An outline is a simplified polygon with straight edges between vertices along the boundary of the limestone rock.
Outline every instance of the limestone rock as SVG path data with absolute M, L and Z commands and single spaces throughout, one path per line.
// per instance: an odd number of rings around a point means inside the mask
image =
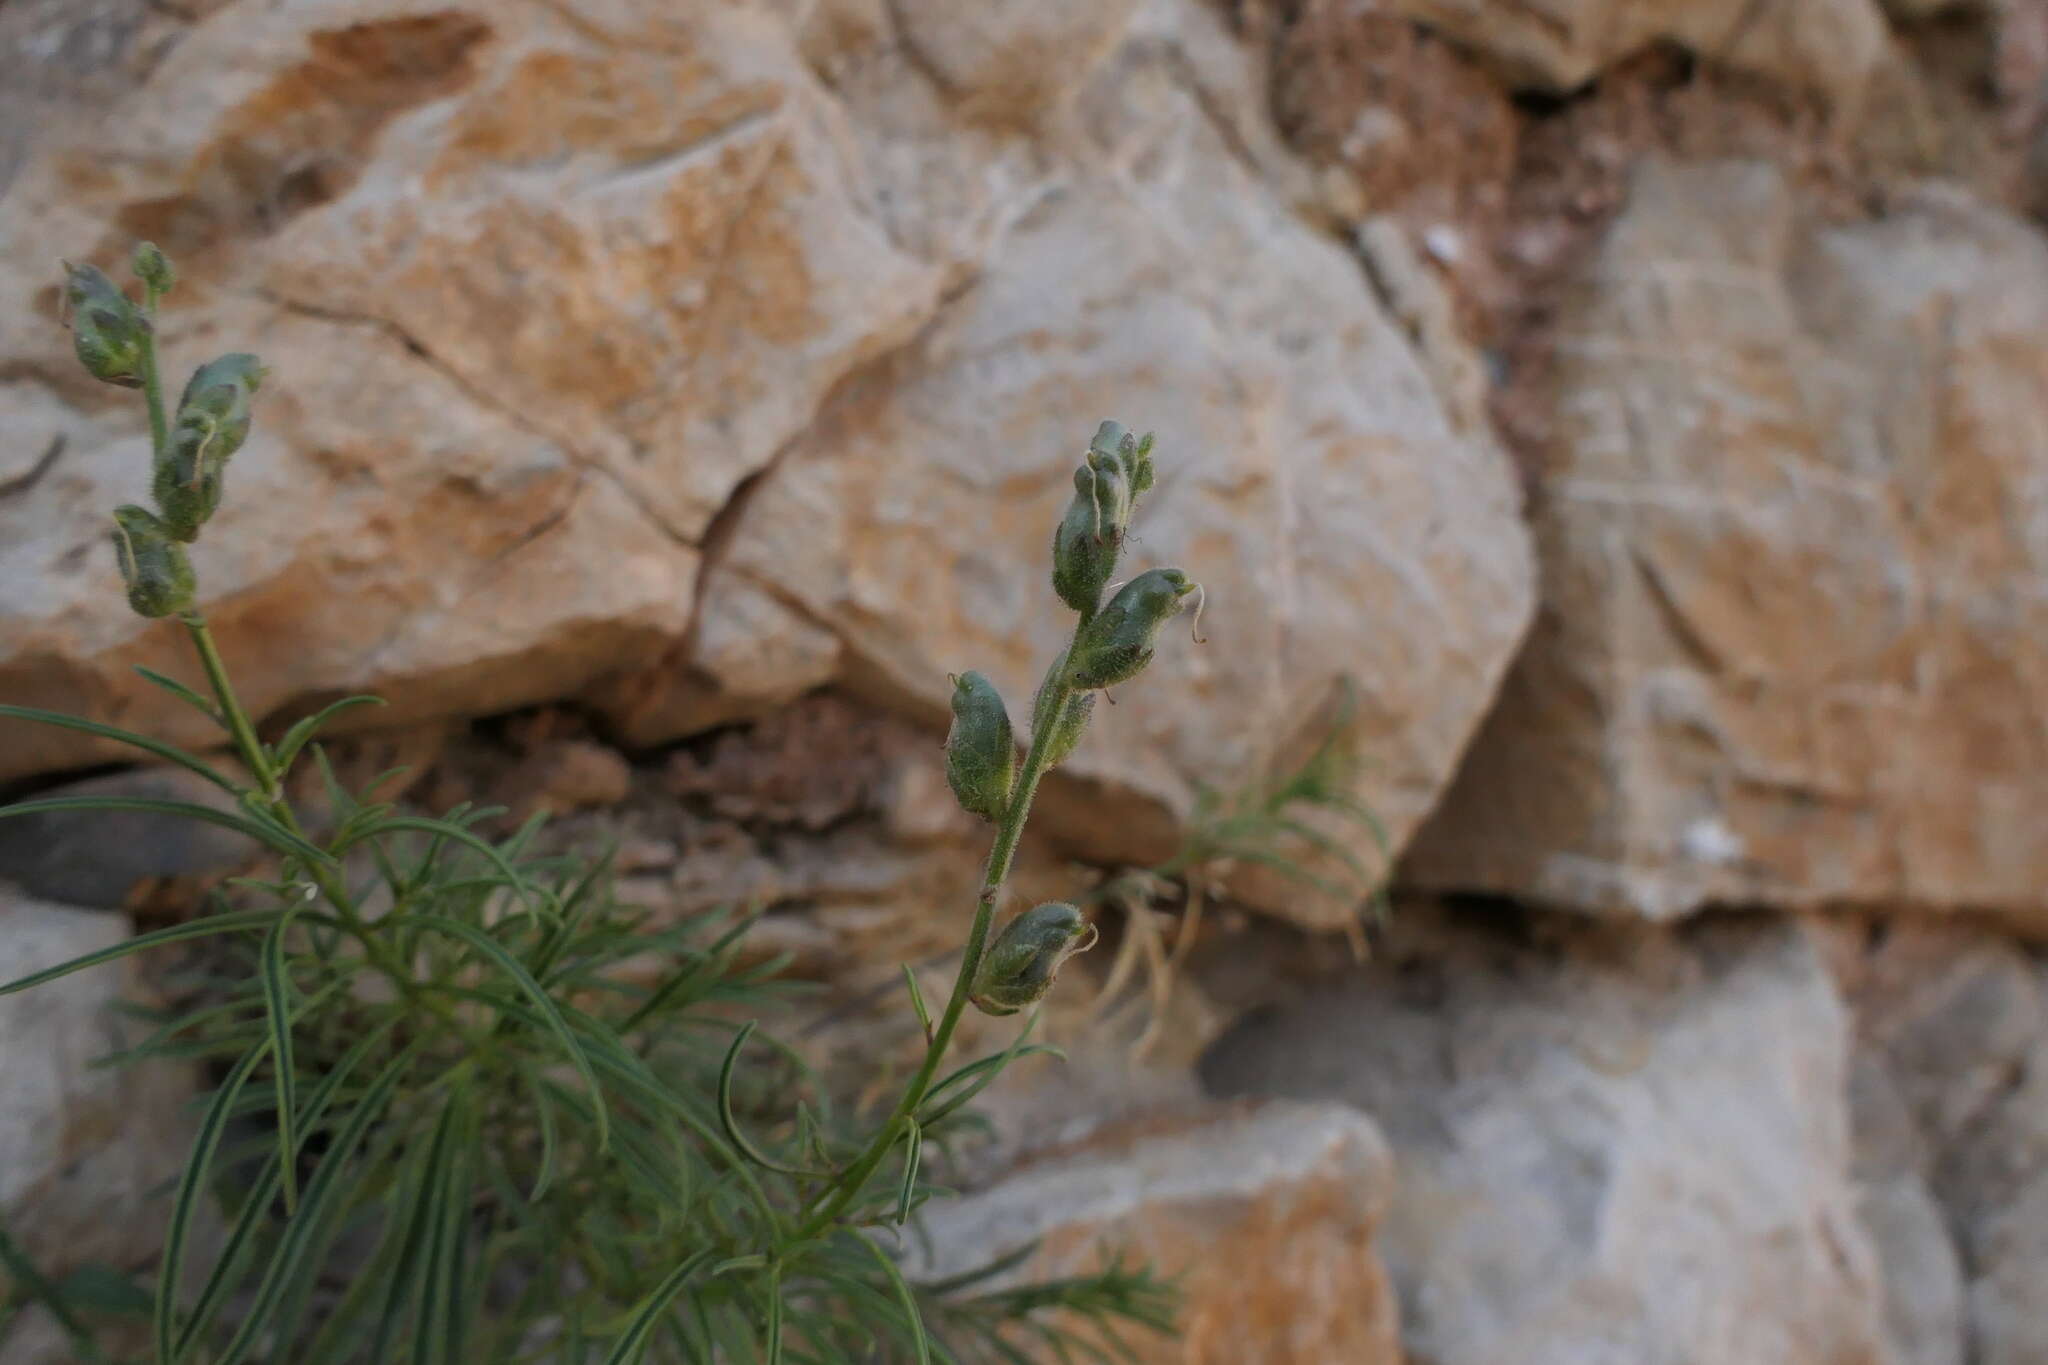
M 129 1070 L 94 1069 L 91 1062 L 135 1040 L 134 1022 L 114 1009 L 128 980 L 121 965 L 107 965 L 0 998 L 0 1127 L 0 1218 L 41 1272 L 58 1277 L 90 1261 L 125 1270 L 141 1267 L 155 1254 L 175 1179 L 184 1164 L 190 1127 L 184 1107 L 194 1092 L 194 1076 L 158 1062 Z M 0 980 L 9 981 L 119 942 L 131 933 L 126 916 L 74 909 L 18 896 L 0 887 Z
M 1150 1261 L 1160 1275 L 1185 1274 L 1178 1341 L 1132 1331 L 1123 1334 L 1144 1365 L 1219 1365 L 1254 1360 L 1275 1365 L 1396 1365 L 1402 1358 L 1394 1302 L 1374 1242 L 1393 1179 L 1385 1143 L 1369 1118 L 1342 1106 L 1279 1104 L 1231 1112 L 1134 1122 L 1067 1149 L 1042 1153 L 989 1188 L 926 1207 L 933 1251 L 911 1262 L 918 1276 L 958 1274 L 1040 1237 L 1041 1248 L 1016 1274 L 1027 1279 L 1082 1272 L 1121 1250 Z
M 1514 479 L 1461 387 L 1422 365 L 1351 257 L 1291 211 L 1305 181 L 1274 132 L 1261 60 L 1197 0 L 959 7 L 877 1 L 677 7 L 648 0 L 511 0 L 490 6 L 315 0 L 287 7 L 216 9 L 183 26 L 98 118 L 57 123 L 34 140 L 0 217 L 0 317 L 44 319 L 0 343 L 0 423 L 24 438 L 0 460 L 0 578 L 18 586 L 0 606 L 0 693 L 193 743 L 213 737 L 130 674 L 130 663 L 185 672 L 177 627 L 129 617 L 113 580 L 106 512 L 141 491 L 146 461 L 139 406 L 77 377 L 50 305 L 60 254 L 114 265 L 137 235 L 160 241 L 185 273 L 160 329 L 174 370 L 229 347 L 257 350 L 273 368 L 221 512 L 195 550 L 202 600 L 254 711 L 280 720 L 345 691 L 385 691 L 384 725 L 580 697 L 624 743 L 644 746 L 758 714 L 835 680 L 941 723 L 946 672 L 982 666 L 1021 698 L 1063 633 L 1045 578 L 1048 543 L 1077 451 L 1102 416 L 1157 428 L 1168 464 L 1137 534 L 1144 561 L 1179 560 L 1208 586 L 1214 646 L 1176 645 L 1047 794 L 1045 822 L 1082 851 L 1118 860 L 1164 853 L 1199 784 L 1233 786 L 1312 733 L 1344 676 L 1359 684 L 1365 798 L 1399 843 L 1436 798 L 1526 625 L 1534 590 Z M 108 759 L 113 751 L 75 735 L 7 725 L 0 779 Z M 1265 896 L 1298 919 L 1327 924 L 1352 910 Z
M 1704 57 L 1818 93 L 1851 109 L 1862 99 L 1869 78 L 1886 56 L 1888 41 L 1884 16 L 1876 0 L 1630 0 L 1619 5 L 1605 0 L 1390 0 L 1396 8 L 1485 56 L 1519 85 L 1561 92 L 1578 88 L 1620 59 L 1660 42 L 1680 45 Z
M 1857 1217 L 1847 1114 L 1848 1017 L 1820 959 L 1796 927 L 1752 921 L 1719 922 L 1679 935 L 1633 926 L 1501 922 L 1499 911 L 1452 915 L 1410 905 L 1397 910 L 1388 943 L 1363 970 L 1250 1016 L 1209 1051 L 1203 1073 L 1215 1093 L 1343 1100 L 1373 1114 L 1391 1141 L 1399 1181 L 1377 1241 L 1398 1289 L 1410 1353 L 1435 1365 L 1875 1365 L 1889 1360 L 1876 1258 Z
M 192 739 L 194 728 L 128 675 L 128 663 L 175 658 L 174 630 L 127 617 L 103 542 L 107 510 L 147 480 L 140 405 L 77 377 L 51 306 L 58 256 L 117 262 L 134 237 L 151 236 L 175 256 L 185 277 L 161 328 L 174 371 L 227 347 L 258 350 L 275 371 L 258 400 L 257 435 L 235 460 L 226 507 L 195 552 L 203 599 L 254 708 L 265 713 L 305 695 L 383 686 L 417 714 L 487 711 L 563 694 L 679 639 L 690 618 L 698 542 L 729 493 L 789 440 L 839 375 L 922 321 L 936 298 L 942 270 L 899 249 L 869 206 L 877 187 L 849 151 L 847 117 L 802 58 L 795 34 L 765 10 L 595 3 L 575 11 L 531 0 L 471 9 L 324 0 L 283 9 L 221 11 L 193 26 L 137 89 L 87 126 L 55 128 L 31 150 L 0 217 L 0 315 L 43 322 L 6 329 L 0 414 L 36 450 L 65 435 L 63 456 L 0 500 L 0 568 L 16 587 L 0 616 L 0 691 Z M 0 745 L 0 777 L 88 761 L 106 753 L 54 735 Z
M 2048 963 L 2029 951 L 1975 927 L 1892 923 L 1848 959 L 1845 974 L 1861 1043 L 1855 1114 L 1862 1177 L 1888 1208 L 1874 1221 L 1899 1309 L 1911 1311 L 1915 1340 L 1931 1347 L 1905 1360 L 2021 1365 L 2048 1358 L 2048 1330 L 2041 1313 L 2040 1286 L 2048 1281 L 2048 995 Z
M 1717 900 L 1799 907 L 1851 902 L 1992 908 L 2047 923 L 2048 852 L 2036 819 L 2048 796 L 2048 750 L 2036 721 L 2048 682 L 2048 458 L 2038 437 L 2048 315 L 2048 245 L 2022 222 L 1951 191 L 1924 190 L 1875 223 L 1815 225 L 1776 170 L 1758 163 L 1649 164 L 1638 170 L 1627 205 L 1578 281 L 1555 340 L 1557 442 L 1536 505 L 1545 602 L 1530 643 L 1412 862 L 1414 880 L 1666 918 Z
M 1457 430 L 1415 354 L 1375 304 L 1359 266 L 1262 193 L 1170 62 L 1148 45 L 1128 48 L 1080 98 L 1091 135 L 1071 175 L 1012 229 L 1002 252 L 914 343 L 845 389 L 755 490 L 722 561 L 834 627 L 870 685 L 942 717 L 949 673 L 977 667 L 997 681 L 1018 716 L 1072 623 L 1047 584 L 1050 532 L 1071 492 L 1070 473 L 1098 416 L 1157 431 L 1158 487 L 1138 509 L 1131 566 L 1178 565 L 1206 586 L 1205 647 L 1174 631 L 1147 673 L 1118 690 L 1042 804 L 1044 826 L 1100 857 L 1154 856 L 1199 783 L 1231 785 L 1316 728 L 1341 677 L 1355 679 L 1362 704 L 1355 735 L 1371 769 L 1362 795 L 1400 843 L 1436 796 L 1525 621 L 1531 589 L 1512 473 L 1490 438 Z M 1283 910 L 1325 925 L 1351 911 L 1293 900 Z M 1116 820 L 1105 819 L 1102 791 L 1122 802 Z

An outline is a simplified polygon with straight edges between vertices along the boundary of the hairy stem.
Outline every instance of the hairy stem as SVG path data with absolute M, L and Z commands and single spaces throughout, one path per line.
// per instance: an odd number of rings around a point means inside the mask
M 1013 797 L 997 828 L 960 967 L 946 1009 L 935 1027 L 923 1061 L 892 1112 L 865 1151 L 836 1182 L 831 1194 L 795 1234 L 799 1240 L 813 1236 L 832 1222 L 860 1192 L 903 1133 L 905 1125 L 929 1092 L 941 1061 L 968 1003 L 972 982 L 986 947 L 1000 891 L 1006 880 L 1039 783 L 1047 766 L 1046 757 L 1054 726 L 1037 724 Z M 1045 714 L 1058 716 L 1073 690 L 1064 683 L 1064 652 L 1053 676 L 1046 681 Z
M 145 284 L 145 311 L 149 325 L 144 334 L 141 352 L 141 366 L 147 407 L 151 430 L 153 459 L 161 459 L 168 446 L 168 426 L 156 350 L 154 327 L 159 295 L 154 286 Z

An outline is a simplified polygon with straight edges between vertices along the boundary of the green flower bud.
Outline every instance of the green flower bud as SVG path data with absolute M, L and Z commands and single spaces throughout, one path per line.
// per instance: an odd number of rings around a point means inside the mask
M 1103 421 L 1090 445 L 1091 453 L 1115 459 L 1121 468 L 1133 502 L 1153 486 L 1154 472 L 1150 455 L 1155 440 L 1150 432 L 1137 439 L 1120 422 Z
M 1081 630 L 1071 650 L 1067 678 L 1069 685 L 1086 689 L 1109 687 L 1137 675 L 1151 660 L 1159 627 L 1182 610 L 1186 598 L 1200 588 L 1177 569 L 1152 569 L 1129 581 Z
M 990 820 L 999 819 L 1007 808 L 1015 778 L 1016 754 L 1012 728 L 1000 693 L 982 673 L 973 671 L 954 677 L 953 722 L 946 741 L 947 779 L 964 810 Z
M 984 953 L 970 984 L 969 1000 L 979 1009 L 991 1015 L 1009 1015 L 1044 998 L 1052 989 L 1059 969 L 1068 958 L 1093 946 L 1097 932 L 1074 905 L 1051 901 L 1031 908 L 1012 920 Z
M 1091 450 L 1074 474 L 1075 494 L 1054 535 L 1052 582 L 1060 599 L 1075 611 L 1093 612 L 1113 571 L 1130 520 L 1131 500 L 1122 467 L 1115 458 Z
M 212 360 L 194 372 L 180 399 L 174 424 L 196 430 L 206 446 L 206 458 L 227 461 L 245 442 L 252 421 L 251 399 L 268 373 L 253 354 L 234 353 Z
M 168 294 L 176 283 L 176 272 L 168 259 L 154 243 L 144 241 L 136 247 L 132 257 L 132 270 L 157 296 Z
M 155 462 L 152 490 L 165 530 L 176 540 L 188 542 L 195 540 L 201 527 L 218 507 L 224 480 L 225 458 L 219 455 L 210 430 L 202 424 L 181 421 L 172 429 L 167 446 Z
M 144 353 L 151 327 L 148 317 L 98 267 L 65 264 L 67 275 L 63 297 L 73 332 L 75 353 L 86 370 L 101 381 L 129 388 L 141 388 Z
M 114 511 L 116 527 L 112 537 L 131 606 L 141 616 L 156 618 L 189 608 L 195 592 L 195 577 L 182 547 L 173 540 L 164 524 L 152 513 L 136 505 L 122 505 Z

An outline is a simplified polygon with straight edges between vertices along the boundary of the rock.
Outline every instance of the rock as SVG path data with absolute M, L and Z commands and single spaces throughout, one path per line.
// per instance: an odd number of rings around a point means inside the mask
M 2018 219 L 1948 191 L 1925 189 L 1879 221 L 1832 227 L 1811 222 L 1778 172 L 1762 163 L 1647 164 L 1637 171 L 1626 207 L 1580 275 L 1555 339 L 1557 439 L 1536 505 L 1545 603 L 1529 645 L 1408 868 L 1417 885 L 1503 892 L 1599 910 L 1669 918 L 1715 901 L 1815 907 L 1844 903 L 1995 908 L 2034 925 L 2048 923 L 2048 853 L 2034 817 L 2048 799 L 2048 751 L 2035 724 L 2047 678 L 2048 466 L 2033 433 L 2048 316 L 2048 246 Z
M 1368 1118 L 1340 1105 L 1274 1104 L 1213 1114 L 1156 1118 L 1104 1132 L 1072 1148 L 1042 1153 L 988 1188 L 925 1208 L 933 1250 L 911 1261 L 914 1276 L 959 1274 L 1040 1237 L 1040 1249 L 1011 1279 L 1081 1273 L 1121 1250 L 1149 1260 L 1160 1275 L 1184 1274 L 1178 1341 L 1132 1330 L 1121 1333 L 1144 1365 L 1210 1365 L 1253 1360 L 1279 1365 L 1394 1365 L 1402 1359 L 1394 1303 L 1373 1242 L 1394 1181 L 1384 1141 Z
M 1889 49 L 1885 19 L 1876 0 L 1637 0 L 1621 5 L 1595 0 L 1387 0 L 1392 7 L 1481 54 L 1518 86 L 1561 93 L 1577 89 L 1619 60 L 1660 43 L 1674 44 L 1709 59 L 1821 95 L 1852 112 Z
M 220 12 L 193 26 L 142 86 L 85 133 L 53 128 L 16 177 L 0 239 L 0 315 L 44 323 L 10 329 L 0 355 L 0 414 L 37 449 L 65 434 L 64 457 L 0 503 L 0 570 L 18 589 L 0 615 L 0 691 L 191 740 L 198 731 L 127 672 L 179 656 L 174 627 L 137 622 L 122 605 L 103 538 L 108 509 L 146 480 L 141 406 L 78 377 L 49 303 L 60 254 L 115 263 L 135 236 L 151 235 L 175 256 L 185 278 L 161 327 L 174 372 L 224 347 L 257 349 L 273 368 L 222 512 L 195 553 L 203 603 L 259 714 L 315 691 L 386 689 L 399 707 L 381 719 L 491 711 L 569 694 L 628 659 L 659 656 L 688 626 L 700 539 L 734 487 L 768 462 L 844 372 L 920 323 L 936 301 L 942 269 L 898 249 L 869 206 L 878 186 L 850 154 L 847 116 L 802 58 L 796 35 L 759 10 L 611 6 L 576 12 L 532 0 L 469 10 L 420 5 L 370 19 L 342 0 L 256 14 Z M 104 753 L 69 736 L 0 745 L 0 777 L 90 761 Z
M 11 882 L 33 897 L 72 906 L 112 910 L 129 908 L 164 882 L 216 880 L 253 860 L 262 850 L 254 840 L 223 827 L 184 816 L 141 811 L 46 812 L 0 820 L 0 882 Z M 166 766 L 128 770 L 37 792 L 36 797 L 129 797 L 193 803 L 214 811 L 236 812 L 236 801 L 220 788 L 184 768 Z
M 834 626 L 868 686 L 943 721 L 948 673 L 981 668 L 999 684 L 1017 718 L 1072 623 L 1047 586 L 1049 534 L 1070 494 L 1070 471 L 1097 415 L 1157 430 L 1158 488 L 1138 510 L 1133 565 L 1178 564 L 1206 585 L 1205 648 L 1174 632 L 1148 673 L 1117 691 L 1041 803 L 1040 824 L 1094 857 L 1162 857 L 1200 782 L 1234 786 L 1318 727 L 1341 679 L 1354 678 L 1362 705 L 1355 735 L 1371 769 L 1358 792 L 1400 843 L 1435 797 L 1525 620 L 1530 591 L 1513 474 L 1486 435 L 1459 432 L 1415 354 L 1378 308 L 1357 264 L 1266 197 L 1157 44 L 1132 44 L 1079 97 L 1090 133 L 1068 182 L 1045 194 L 975 281 L 915 342 L 842 391 L 756 488 L 721 562 Z M 1355 908 L 1296 898 L 1267 903 L 1309 923 L 1340 924 Z M 1258 260 L 1257 272 L 1206 267 Z
M 185 273 L 160 327 L 174 370 L 228 346 L 254 348 L 273 368 L 222 511 L 195 550 L 202 600 L 253 710 L 270 717 L 342 691 L 384 691 L 383 726 L 580 697 L 635 747 L 761 714 L 812 688 L 841 681 L 942 726 L 946 672 L 988 667 L 1020 706 L 1065 629 L 1045 584 L 1047 544 L 1077 451 L 1102 416 L 1158 428 L 1167 466 L 1138 532 L 1144 560 L 1182 559 L 1208 585 L 1214 648 L 1175 647 L 1047 795 L 1045 819 L 1084 852 L 1130 860 L 1167 850 L 1198 785 L 1235 786 L 1311 731 L 1342 677 L 1357 680 L 1372 768 L 1358 789 L 1399 842 L 1436 798 L 1524 628 L 1534 595 L 1514 479 L 1453 366 L 1424 367 L 1349 255 L 1291 212 L 1308 179 L 1273 130 L 1263 62 L 1196 0 L 890 10 L 868 0 L 783 9 L 524 0 L 470 8 L 316 0 L 251 16 L 229 8 L 198 19 L 100 120 L 40 134 L 11 190 L 0 242 L 0 316 L 44 318 L 0 347 L 0 421 L 25 438 L 0 480 L 0 579 L 23 585 L 0 610 L 0 691 L 191 743 L 200 730 L 130 675 L 130 663 L 183 669 L 177 628 L 126 614 L 104 541 L 108 509 L 141 489 L 146 461 L 140 406 L 77 376 L 52 310 L 51 262 L 64 253 L 114 266 L 136 235 L 158 239 Z M 0 747 L 0 779 L 102 760 L 110 751 L 75 734 L 25 732 Z M 1352 913 L 1291 898 L 1278 907 L 1316 924 Z
M 190 1127 L 185 1107 L 196 1090 L 188 1070 L 159 1063 L 119 1070 L 92 1068 L 94 1060 L 139 1040 L 135 1022 L 115 1008 L 129 977 L 120 965 L 107 965 L 0 998 L 0 1051 L 8 1060 L 0 1075 L 0 1219 L 41 1273 L 57 1278 L 90 1261 L 127 1271 L 145 1266 L 157 1250 L 173 1187 L 186 1157 Z M 0 890 L 0 980 L 9 981 L 122 941 L 132 931 L 125 916 L 71 909 Z
M 616 750 L 588 740 L 563 739 L 536 748 L 503 780 L 504 804 L 521 819 L 540 811 L 558 814 L 583 808 L 613 805 L 625 800 L 630 791 L 632 771 L 625 758 Z
M 1453 914 L 1414 904 L 1397 908 L 1387 941 L 1363 969 L 1251 1015 L 1211 1048 L 1202 1071 L 1213 1093 L 1344 1101 L 1371 1113 L 1385 1129 L 1400 1177 L 1377 1243 L 1400 1294 L 1402 1322 L 1412 1356 L 1441 1365 L 1586 1365 L 1684 1361 L 1694 1365 L 1875 1365 L 1889 1359 L 1876 1257 L 1857 1216 L 1847 1116 L 1848 1017 L 1818 956 L 1797 927 L 1753 920 L 1714 921 L 1685 933 L 1556 921 L 1504 922 L 1499 910 Z
M 2040 1286 L 2048 1281 L 2048 993 L 2048 961 L 1978 927 L 1890 922 L 1847 959 L 1844 972 L 1861 1044 L 1856 1114 L 1863 1177 L 1877 1193 L 1883 1210 L 1875 1221 L 1898 1305 L 1915 1318 L 1914 1337 L 1931 1348 L 1905 1359 L 2019 1365 L 2048 1358 L 2048 1334 L 2040 1310 Z

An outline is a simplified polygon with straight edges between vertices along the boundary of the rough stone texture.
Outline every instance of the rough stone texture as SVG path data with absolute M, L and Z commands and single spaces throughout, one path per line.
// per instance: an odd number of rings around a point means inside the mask
M 1478 51 L 1519 85 L 1560 92 L 1576 89 L 1617 60 L 1657 43 L 1677 44 L 1707 58 L 1814 91 L 1851 110 L 1861 100 L 1869 78 L 1888 52 L 1885 18 L 1876 0 L 1557 0 L 1388 0 L 1391 7 Z
M 1210 1050 L 1203 1074 L 1216 1093 L 1348 1101 L 1374 1115 L 1387 1132 L 1398 1173 L 1394 1201 L 1377 1239 L 1397 1287 L 1411 1357 L 1438 1365 L 1872 1365 L 1888 1359 L 1876 1257 L 1857 1219 L 1847 1108 L 1848 1017 L 1820 959 L 1797 927 L 1752 920 L 1712 923 L 1681 934 L 1635 926 L 1576 926 L 1561 920 L 1506 924 L 1498 911 L 1446 915 L 1418 905 L 1398 910 L 1390 940 L 1363 971 L 1251 1016 Z
M 2048 1358 L 2048 1321 L 2042 1314 L 2041 1286 L 2048 1283 L 2048 963 L 1982 928 L 1894 922 L 1862 934 L 1837 958 L 1856 1013 L 1860 1050 L 1853 1094 L 1859 1173 L 1877 1207 L 1871 1220 L 1893 1289 L 1904 1362 L 2028 1365 Z
M 0 422 L 26 435 L 0 477 L 0 576 L 23 585 L 0 612 L 0 691 L 196 742 L 200 731 L 131 675 L 131 662 L 182 670 L 175 628 L 127 617 L 112 584 L 103 518 L 145 478 L 138 406 L 76 377 L 52 313 L 51 264 L 61 253 L 112 263 L 137 234 L 161 241 L 186 270 L 161 331 L 179 366 L 231 345 L 259 350 L 275 369 L 222 512 L 196 551 L 203 601 L 257 711 L 281 715 L 343 690 L 382 689 L 400 704 L 377 722 L 492 711 L 582 692 L 634 743 L 655 743 L 766 709 L 837 678 L 942 721 L 946 671 L 989 668 L 1020 707 L 1062 632 L 1044 561 L 1075 454 L 1102 415 L 1159 430 L 1165 473 L 1139 527 L 1139 556 L 1181 562 L 1209 586 L 1211 648 L 1170 647 L 1174 676 L 1141 682 L 1050 801 L 1054 820 L 1094 853 L 1127 858 L 1160 846 L 1197 783 L 1238 781 L 1313 724 L 1342 674 L 1362 683 L 1369 800 L 1399 841 L 1435 799 L 1524 627 L 1534 594 L 1513 477 L 1462 392 L 1440 391 L 1351 258 L 1289 210 L 1300 168 L 1277 148 L 1258 59 L 1195 1 L 973 8 L 862 3 L 681 7 L 639 0 L 461 6 L 324 0 L 285 7 L 229 5 L 188 28 L 131 96 L 35 145 L 0 214 L 0 316 L 44 318 L 0 345 Z M 10 728 L 0 779 L 105 756 L 78 736 Z M 1146 797 L 1151 814 L 1114 828 L 1101 819 L 1103 792 Z
M 111 964 L 0 999 L 0 1196 L 0 1219 L 42 1272 L 56 1277 L 90 1261 L 125 1270 L 143 1266 L 155 1254 L 172 1187 L 186 1155 L 189 1126 L 183 1107 L 193 1093 L 193 1078 L 182 1070 L 157 1064 L 124 1070 L 92 1069 L 89 1063 L 132 1041 L 133 1022 L 113 1009 L 129 978 L 121 966 Z M 0 980 L 9 981 L 123 940 L 132 930 L 126 916 L 73 909 L 31 899 L 0 886 Z
M 1369 1118 L 1343 1106 L 1279 1104 L 1226 1113 L 1149 1120 L 1107 1131 L 1073 1148 L 1044 1153 L 989 1188 L 927 1207 L 934 1251 L 913 1261 L 916 1274 L 955 1274 L 1042 1237 L 1041 1248 L 1019 1273 L 1030 1278 L 1083 1271 L 1122 1249 L 1150 1259 L 1161 1274 L 1184 1273 L 1185 1303 L 1178 1342 L 1133 1332 L 1124 1334 L 1144 1365 L 1223 1365 L 1254 1360 L 1279 1365 L 1394 1365 L 1402 1359 L 1394 1300 L 1374 1244 L 1394 1178 L 1385 1143 Z
M 1491 692 L 1495 659 L 1517 636 L 1528 604 L 1524 550 L 1509 470 L 1488 438 L 1458 431 L 1417 358 L 1379 312 L 1358 266 L 1264 196 L 1175 64 L 1134 41 L 1080 99 L 1087 135 L 1064 182 L 1049 187 L 978 276 L 917 341 L 844 390 L 754 491 L 723 562 L 731 581 L 760 583 L 839 633 L 869 680 L 936 713 L 950 672 L 980 667 L 1000 684 L 1018 717 L 1068 626 L 1043 580 L 1047 543 L 1091 412 L 1158 430 L 1159 487 L 1139 510 L 1133 563 L 1179 564 L 1207 585 L 1206 648 L 1170 636 L 1153 670 L 1124 688 L 1064 772 L 1149 799 L 1162 814 L 1186 810 L 1195 781 L 1254 771 L 1317 722 L 1340 674 L 1360 683 L 1359 745 L 1374 761 L 1367 797 L 1399 843 L 1430 803 L 1468 735 L 1470 702 Z M 1072 781 L 1049 790 L 1045 819 L 1086 850 L 1115 857 L 1156 851 L 1164 821 L 1126 812 L 1111 828 Z M 1205 263 L 1256 260 L 1260 271 L 1210 270 Z
M 1653 161 L 1638 170 L 1629 202 L 1584 271 L 1555 340 L 1557 440 L 1538 501 L 1537 529 L 1546 600 L 1530 643 L 1412 864 L 1418 883 L 1513 892 L 1583 907 L 1672 917 L 1714 900 L 1794 906 L 1854 902 L 1995 906 L 2041 923 L 2048 858 L 2035 818 L 2048 794 L 2048 744 L 2036 719 L 2047 673 L 2048 472 L 2039 441 L 2048 315 L 2048 247 L 2023 223 L 1961 196 L 1929 188 L 1878 221 L 1834 228 L 1808 223 L 1777 171 L 1760 163 L 1678 167 Z

